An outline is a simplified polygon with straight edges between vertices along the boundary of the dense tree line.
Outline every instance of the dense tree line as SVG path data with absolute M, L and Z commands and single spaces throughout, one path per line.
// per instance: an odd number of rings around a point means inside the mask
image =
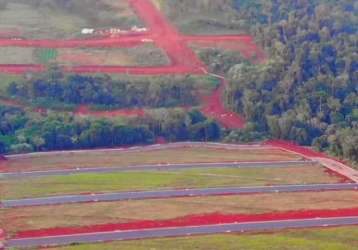
M 348 0 L 332 1 L 308 1 L 260 0 L 252 1 L 236 0 L 238 13 L 249 18 L 252 25 L 250 30 L 257 38 L 259 43 L 266 49 L 269 59 L 265 64 L 255 65 L 244 62 L 239 62 L 228 70 L 227 74 L 231 80 L 231 85 L 227 93 L 227 104 L 235 110 L 245 115 L 248 120 L 252 122 L 251 132 L 258 131 L 274 138 L 294 140 L 305 145 L 313 145 L 321 149 L 329 150 L 338 156 L 342 156 L 358 161 L 358 73 L 357 35 L 358 23 L 356 16 L 358 9 L 357 1 Z
M 103 147 L 113 147 L 127 145 L 154 143 L 156 136 L 162 136 L 169 140 L 196 140 L 200 141 L 209 140 L 216 140 L 220 138 L 221 134 L 220 129 L 216 122 L 207 119 L 197 111 L 185 112 L 181 110 L 167 111 L 164 110 L 160 113 L 151 115 L 147 117 L 135 119 L 125 123 L 113 120 L 101 119 L 80 118 L 66 114 L 51 114 L 44 116 L 37 114 L 27 113 L 18 108 L 3 106 L 0 105 L 0 153 L 10 152 L 17 153 L 36 151 L 83 149 Z
M 198 104 L 195 95 L 195 83 L 193 79 L 188 77 L 184 79 L 168 78 L 167 77 L 151 79 L 135 80 L 115 80 L 108 76 L 98 76 L 64 75 L 60 73 L 49 73 L 33 79 L 17 82 L 12 82 L 7 89 L 8 95 L 25 100 L 49 105 L 54 102 L 65 104 L 77 104 L 100 105 L 109 108 L 148 107 L 171 107 L 181 105 L 186 105 L 190 106 Z

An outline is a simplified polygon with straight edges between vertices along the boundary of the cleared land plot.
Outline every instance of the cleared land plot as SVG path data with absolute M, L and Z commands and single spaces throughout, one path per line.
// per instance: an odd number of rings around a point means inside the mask
M 137 220 L 160 220 L 171 219 L 196 214 L 208 214 L 212 213 L 229 214 L 257 214 L 298 210 L 351 208 L 358 206 L 358 191 L 330 191 L 328 192 L 311 192 L 291 193 L 269 194 L 259 194 L 236 196 L 220 196 L 220 202 L 218 202 L 218 197 L 201 197 L 166 199 L 159 199 L 113 202 L 107 202 L 76 204 L 72 204 L 53 206 L 30 207 L 9 209 L 0 210 L 0 227 L 5 228 L 10 235 L 20 231 L 41 229 L 57 227 L 74 227 L 89 226 L 97 224 L 120 223 L 129 222 Z
M 231 187 L 234 186 L 253 186 L 274 185 L 297 184 L 334 183 L 338 183 L 341 179 L 328 175 L 323 167 L 309 165 L 301 167 L 274 168 L 246 169 L 194 169 L 182 171 L 162 172 L 134 172 L 103 174 L 80 174 L 68 176 L 60 176 L 39 178 L 35 178 L 20 180 L 15 179 L 11 180 L 0 180 L 0 194 L 3 199 L 11 199 L 37 197 L 41 197 L 53 195 L 73 194 L 77 194 L 85 192 L 109 192 L 130 191 L 187 188 Z
M 5 47 L 0 47 L 0 53 L 2 56 L 0 59 L 0 64 L 41 64 L 56 63 L 60 65 L 74 66 L 79 65 L 107 65 L 130 66 L 141 66 L 166 65 L 170 63 L 170 61 L 164 52 L 160 49 L 156 47 L 151 43 L 149 43 L 133 48 L 63 48 L 59 49 L 47 48 L 41 48 Z
M 65 152 L 52 153 L 45 155 L 28 155 L 12 158 L 6 163 L 10 171 L 32 171 L 39 170 L 62 169 L 81 167 L 107 167 L 126 166 L 146 164 L 171 163 L 187 163 L 210 162 L 224 162 L 267 161 L 276 161 L 299 160 L 303 158 L 298 155 L 277 149 L 253 149 L 225 150 L 209 148 L 189 148 L 179 148 L 145 151 L 139 152 L 103 151 Z
M 96 1 L 98 0 L 88 0 L 85 2 L 73 0 L 67 1 L 65 5 L 62 0 L 51 0 L 38 4 L 43 1 L 27 0 L 2 0 L 0 7 L 0 37 L 9 38 L 46 39 L 46 38 L 57 39 L 65 39 L 81 37 L 86 37 L 80 33 L 83 28 L 92 28 L 98 31 L 112 28 L 128 30 L 135 25 L 142 27 L 142 23 L 130 7 L 128 1 L 106 0 Z
M 280 231 L 267 234 L 213 235 L 207 236 L 174 238 L 147 240 L 119 242 L 85 245 L 62 247 L 53 249 L 62 250 L 95 250 L 99 249 L 114 250 L 146 250 L 150 249 L 161 250 L 186 250 L 190 249 L 201 250 L 236 250 L 240 249 L 261 250 L 322 250 L 358 250 L 358 227 L 337 227 L 339 228 L 319 229 L 291 230 L 284 232 Z
M 170 0 L 172 1 L 155 0 L 154 3 L 160 10 L 164 12 L 172 24 L 185 34 L 212 34 L 210 35 L 218 34 L 234 34 L 247 33 L 247 25 L 245 21 L 238 18 L 235 9 L 227 3 L 225 3 L 228 8 L 222 9 L 223 3 L 216 0 L 196 1 L 192 1 Z

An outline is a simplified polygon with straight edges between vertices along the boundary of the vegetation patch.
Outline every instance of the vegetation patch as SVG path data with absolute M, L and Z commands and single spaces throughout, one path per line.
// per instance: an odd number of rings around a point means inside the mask
M 39 178 L 20 180 L 8 180 L 0 179 L 0 185 L 2 189 L 0 193 L 3 199 L 11 199 L 37 197 L 66 194 L 76 194 L 86 192 L 109 192 L 142 190 L 165 189 L 203 188 L 214 187 L 249 186 L 279 185 L 292 184 L 339 183 L 339 178 L 330 176 L 325 172 L 323 167 L 309 165 L 301 167 L 273 168 L 269 168 L 233 169 L 229 168 L 217 169 L 197 169 L 165 172 L 134 172 L 103 174 L 81 174 L 75 175 Z
M 94 29 L 99 36 L 103 32 L 109 34 L 109 29 L 113 28 L 125 30 L 129 30 L 134 26 L 142 26 L 141 22 L 136 15 L 131 9 L 127 1 L 105 0 L 99 1 L 93 0 L 89 0 L 80 3 L 75 0 L 66 1 L 62 0 L 54 0 L 50 1 L 42 0 L 38 1 L 30 0 L 2 0 L 0 6 L 0 16 L 1 20 L 0 27 L 0 34 L 8 38 L 49 39 L 68 39 L 89 36 L 81 33 L 83 28 L 87 28 Z
M 174 149 L 168 149 L 137 152 L 131 152 L 109 151 L 77 152 L 70 153 L 62 152 L 58 152 L 45 155 L 35 155 L 21 156 L 9 159 L 7 164 L 12 171 L 20 171 L 43 170 L 84 167 L 96 167 L 101 166 L 105 167 L 126 166 L 146 164 L 173 163 L 187 163 L 210 162 L 216 162 L 255 161 L 273 161 L 296 160 L 303 159 L 298 155 L 275 149 L 259 149 L 225 150 L 206 148 L 178 148 Z
M 38 59 L 41 64 L 49 64 L 47 63 L 52 62 L 56 61 L 58 54 L 58 50 L 53 48 L 36 48 L 34 52 L 35 55 Z

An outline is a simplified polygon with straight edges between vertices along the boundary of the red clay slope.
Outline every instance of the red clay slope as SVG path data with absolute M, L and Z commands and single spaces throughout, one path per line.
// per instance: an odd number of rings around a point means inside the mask
M 264 143 L 268 145 L 282 148 L 289 151 L 295 152 L 309 158 L 312 157 L 319 157 L 329 159 L 345 164 L 345 162 L 321 152 L 318 152 L 310 148 L 304 147 L 296 144 L 296 143 L 288 141 L 280 140 L 271 140 Z
M 222 78 L 220 87 L 210 96 L 202 97 L 203 102 L 203 106 L 201 112 L 207 116 L 214 119 L 218 121 L 225 127 L 229 129 L 239 129 L 245 127 L 245 120 L 238 114 L 227 109 L 224 105 L 222 98 L 222 94 L 225 89 L 227 85 L 227 81 Z
M 6 158 L 4 156 L 0 155 L 0 173 L 3 172 L 7 172 L 8 170 L 8 168 L 6 164 Z
M 154 228 L 181 227 L 190 226 L 197 226 L 221 224 L 232 223 L 257 222 L 262 221 L 276 221 L 281 220 L 304 219 L 325 218 L 358 216 L 358 208 L 351 208 L 349 209 L 326 210 L 290 211 L 286 212 L 257 214 L 221 214 L 217 213 L 211 214 L 195 215 L 189 216 L 166 220 L 162 220 L 154 221 L 156 220 L 136 221 L 127 223 L 94 225 L 85 227 L 61 228 L 55 228 L 36 230 L 23 231 L 18 233 L 14 238 L 44 237 L 49 236 L 70 235 L 74 234 L 108 232 L 119 230 L 136 230 Z
M 345 162 L 330 156 L 321 152 L 318 152 L 306 147 L 300 146 L 292 142 L 281 140 L 271 140 L 266 142 L 263 144 L 281 148 L 281 149 L 289 151 L 294 152 L 308 158 L 323 158 L 332 160 L 340 163 L 345 164 Z M 326 172 L 332 175 L 335 175 L 341 177 L 341 182 L 351 182 L 355 179 L 350 179 L 348 174 L 347 176 L 334 170 L 327 167 L 326 168 Z

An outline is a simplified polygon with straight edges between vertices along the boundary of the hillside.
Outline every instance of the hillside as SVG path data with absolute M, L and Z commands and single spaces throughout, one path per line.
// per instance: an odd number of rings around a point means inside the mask
M 303 250 L 358 250 L 358 171 L 350 166 L 358 165 L 358 15 L 358 3 L 354 0 L 134 0 L 0 0 L 0 249 L 40 249 L 79 250 L 83 249 L 134 250 L 235 250 L 239 249 L 270 250 L 296 249 Z

